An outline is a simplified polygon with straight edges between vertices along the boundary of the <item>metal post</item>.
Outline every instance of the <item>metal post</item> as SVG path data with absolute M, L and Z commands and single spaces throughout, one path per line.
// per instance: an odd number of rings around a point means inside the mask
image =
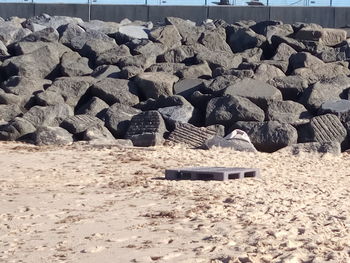
M 205 0 L 205 6 L 209 5 L 208 4 L 207 0 Z
M 267 0 L 267 6 L 269 6 L 269 0 Z
M 88 19 L 89 23 L 91 19 L 91 8 L 92 0 L 88 0 Z
M 330 7 L 332 7 L 333 1 L 334 0 L 330 0 Z

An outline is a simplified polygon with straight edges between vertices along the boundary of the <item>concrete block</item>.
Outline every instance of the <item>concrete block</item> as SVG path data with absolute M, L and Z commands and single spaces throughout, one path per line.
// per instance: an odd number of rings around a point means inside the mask
M 119 22 L 124 19 L 127 18 L 132 21 L 136 20 L 145 21 L 149 21 L 148 16 L 148 7 L 144 5 L 92 5 L 91 10 L 91 20 L 99 20 L 113 22 Z
M 256 6 L 252 7 L 236 6 L 209 6 L 208 14 L 208 18 L 213 19 L 222 19 L 229 23 L 233 23 L 242 20 L 253 20 L 257 22 L 269 20 L 269 7 L 264 7 Z
M 209 7 L 203 6 L 149 6 L 149 13 L 148 20 L 153 22 L 154 23 L 160 22 L 164 22 L 164 18 L 169 16 L 182 18 L 183 19 L 188 19 L 197 23 L 201 23 L 202 21 L 206 20 L 207 16 L 207 8 Z
M 187 168 L 169 169 L 165 171 L 165 178 L 168 180 L 199 180 L 210 181 L 208 180 L 225 181 L 235 179 L 241 179 L 251 177 L 260 177 L 260 170 L 253 168 L 241 168 L 233 167 L 229 168 L 225 167 L 189 167 Z
M 45 13 L 50 15 L 53 16 L 65 16 L 78 17 L 84 20 L 84 21 L 88 21 L 89 19 L 89 8 L 87 4 L 34 4 L 35 8 L 35 16 Z
M 320 25 L 324 27 L 334 27 L 335 16 L 334 12 L 334 8 L 328 7 L 292 7 L 288 6 L 288 7 L 277 6 L 275 7 L 270 7 L 270 20 L 279 20 L 285 23 L 289 23 L 291 24 L 296 22 L 315 23 Z
M 30 3 L 0 3 L 0 17 L 5 18 L 3 19 L 13 16 L 17 16 L 23 18 L 28 18 L 34 16 L 34 5 Z

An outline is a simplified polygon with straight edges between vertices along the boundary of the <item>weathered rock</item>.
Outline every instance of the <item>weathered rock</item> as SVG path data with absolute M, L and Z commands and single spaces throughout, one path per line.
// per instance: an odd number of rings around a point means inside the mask
M 59 42 L 73 49 L 74 50 L 79 50 L 83 47 L 86 42 L 87 37 L 86 36 L 86 31 L 80 26 L 76 24 L 67 24 L 59 27 L 58 30 L 60 37 Z
M 185 79 L 178 81 L 180 82 L 175 83 L 174 88 L 174 94 L 182 96 L 188 100 L 189 100 L 192 95 L 195 91 L 202 91 L 205 86 L 205 81 L 202 79 L 191 79 L 187 78 L 189 79 Z
M 171 130 L 175 129 L 176 122 L 177 123 L 188 123 L 192 120 L 191 119 L 195 117 L 195 110 L 193 106 L 189 104 L 183 104 L 185 105 L 178 106 L 174 106 L 159 108 L 158 111 L 162 116 L 166 123 L 169 130 Z
M 155 64 L 154 64 L 145 71 L 148 72 L 163 72 L 176 75 L 180 75 L 178 73 L 181 71 L 185 70 L 187 67 L 185 64 L 181 63 L 157 63 Z
M 201 33 L 205 30 L 204 27 L 196 27 L 194 22 L 188 20 L 184 20 L 180 18 L 172 17 L 166 17 L 165 21 L 167 25 L 174 25 L 177 30 L 182 38 L 182 43 L 188 45 L 196 43 L 200 37 Z
M 121 59 L 126 57 L 130 57 L 131 55 L 129 48 L 125 45 L 119 45 L 121 46 L 116 46 L 112 48 L 107 49 L 104 51 L 99 51 L 96 55 L 95 61 L 96 65 L 111 65 L 119 63 Z
M 143 112 L 136 115 L 131 119 L 130 125 L 128 129 L 125 138 L 132 140 L 134 146 L 139 146 L 143 147 L 159 145 L 164 142 L 164 134 L 166 131 L 165 123 L 160 113 L 156 111 L 146 111 L 148 112 Z
M 215 97 L 211 94 L 204 94 L 199 91 L 195 91 L 191 96 L 189 99 L 189 100 L 194 107 L 204 113 L 206 112 L 206 109 L 208 104 L 210 100 L 214 98 Z
M 350 78 L 343 75 L 340 75 L 332 79 L 319 82 L 316 83 L 307 89 L 305 91 L 299 101 L 307 108 L 312 111 L 317 111 L 325 101 L 336 100 L 340 99 L 343 92 L 350 87 Z
M 202 51 L 201 51 L 197 54 L 196 59 L 197 63 L 206 62 L 207 62 L 211 69 L 214 69 L 219 67 L 223 67 L 228 69 L 233 68 L 237 68 L 242 62 L 242 58 L 240 55 L 230 52 L 216 51 L 204 50 Z
M 30 122 L 22 118 L 18 117 L 15 118 L 15 119 L 7 124 L 3 125 L 0 125 L 0 140 L 10 141 L 19 139 L 20 138 L 25 135 L 33 133 L 36 129 Z
M 282 25 L 284 24 L 280 21 L 268 20 L 266 21 L 264 21 L 258 22 L 250 26 L 250 30 L 251 29 L 258 34 L 265 35 L 267 34 L 267 31 L 270 26 L 277 26 Z
M 121 25 L 118 32 L 117 31 L 116 38 L 118 43 L 121 44 L 128 42 L 134 39 L 148 39 L 148 36 L 149 28 L 139 25 Z
M 51 106 L 53 105 L 65 103 L 65 101 L 61 94 L 55 91 L 46 90 L 46 91 L 38 93 L 35 96 L 35 103 L 40 106 Z
M 143 70 L 150 67 L 152 65 L 156 63 L 156 57 L 154 56 L 137 55 L 133 56 L 129 56 L 121 57 L 120 58 L 117 63 L 117 64 L 120 68 L 131 67 L 131 66 L 139 68 Z
M 247 49 L 242 52 L 238 53 L 242 58 L 242 61 L 245 62 L 259 62 L 261 59 L 263 55 L 263 50 L 260 48 L 249 48 L 251 49 Z
M 132 42 L 128 43 L 129 48 L 131 49 L 133 54 L 136 55 L 153 56 L 158 56 L 165 53 L 167 51 L 167 47 L 161 43 L 155 43 L 149 40 L 133 40 Z
M 233 127 L 233 129 L 240 129 L 246 132 L 257 150 L 265 152 L 273 152 L 278 150 L 284 147 L 297 143 L 298 135 L 297 130 L 292 126 L 288 124 L 284 123 L 280 123 L 276 121 L 269 121 L 267 122 L 237 122 Z
M 13 120 L 16 117 L 22 114 L 22 110 L 16 105 L 0 105 L 0 120 L 9 121 Z
M 285 77 L 285 75 L 282 70 L 272 65 L 267 64 L 263 63 L 257 67 L 254 78 L 258 80 L 266 82 L 269 80 L 274 78 Z
M 247 99 L 242 97 L 226 95 L 226 96 L 214 98 L 210 100 L 207 106 L 206 115 L 206 122 L 205 120 L 207 126 L 217 124 L 223 125 L 227 127 L 238 121 L 263 121 L 265 117 L 263 110 Z
M 41 15 L 33 17 L 30 18 L 25 21 L 25 26 L 29 25 L 33 23 L 47 27 L 51 27 L 56 29 L 61 26 L 63 25 L 72 24 L 83 24 L 83 20 L 81 18 L 64 16 L 52 16 L 45 14 L 41 14 Z
M 171 63 L 183 63 L 189 60 L 195 56 L 195 52 L 193 47 L 185 46 L 181 46 L 174 49 L 172 49 L 159 56 L 158 56 L 157 60 L 158 62 Z
M 94 70 L 91 74 L 91 76 L 99 80 L 106 78 L 120 78 L 120 68 L 114 65 L 101 65 L 94 69 Z
M 91 20 L 88 22 L 84 22 L 81 24 L 80 25 L 83 29 L 88 30 L 95 30 L 105 34 L 111 35 L 116 33 L 119 29 L 119 24 L 114 22 L 108 22 L 97 20 Z
M 132 107 L 118 103 L 116 103 L 107 109 L 105 116 L 105 124 L 107 128 L 111 131 L 115 138 L 124 138 L 125 135 L 129 127 L 132 117 L 140 113 L 141 111 Z
M 50 42 L 38 41 L 36 42 L 21 42 L 15 43 L 12 47 L 14 54 L 17 56 L 33 53 L 33 52 L 45 47 L 49 48 L 49 50 L 55 50 L 58 54 L 60 58 L 64 53 L 72 51 L 67 47 L 59 43 L 54 42 Z
M 301 143 L 295 144 L 284 148 L 280 151 L 286 151 L 296 155 L 303 153 L 319 153 L 321 154 L 328 153 L 336 155 L 340 155 L 341 153 L 341 146 L 339 142 L 331 141 L 333 142 L 319 142 Z
M 224 76 L 219 76 L 214 79 L 208 86 L 203 89 L 204 93 L 214 94 L 219 96 L 223 94 L 224 90 L 231 85 L 235 84 L 239 79 L 239 77 L 232 75 L 222 75 Z
M 285 61 L 289 61 L 290 56 L 297 53 L 294 49 L 287 44 L 285 43 L 281 43 L 278 47 L 275 54 L 272 59 L 275 60 Z
M 143 73 L 137 76 L 136 78 L 136 82 L 141 92 L 145 98 L 154 98 L 154 99 L 158 98 L 162 95 L 166 96 L 170 96 L 173 95 L 173 87 L 174 83 L 178 81 L 180 79 L 178 77 L 162 72 L 146 72 L 148 73 Z
M 86 57 L 81 57 L 78 53 L 74 52 L 66 52 L 68 53 L 64 53 L 61 59 L 60 69 L 63 76 L 73 77 L 74 76 L 79 76 L 88 75 L 92 73 L 92 69 L 88 66 L 89 61 Z
M 212 72 L 209 66 L 206 62 L 203 63 L 186 67 L 183 69 L 178 71 L 178 76 L 179 74 L 180 78 L 211 78 L 212 74 Z
M 32 33 L 24 37 L 21 41 L 32 42 L 42 41 L 45 42 L 58 42 L 59 38 L 59 34 L 57 30 L 51 27 L 47 27 L 37 31 L 35 31 Z
M 13 57 L 5 60 L 1 67 L 5 73 L 8 77 L 16 75 L 23 76 L 30 78 L 47 78 L 54 73 L 54 71 L 60 62 L 60 57 L 58 51 L 48 46 L 40 48 L 31 53 L 24 55 Z
M 0 22 L 0 41 L 1 41 L 7 46 L 18 41 L 22 39 L 26 36 L 31 33 L 31 31 L 27 29 L 21 28 L 23 27 L 19 24 L 8 21 L 2 21 L 4 22 Z
M 292 124 L 292 125 L 301 123 L 306 122 L 312 118 L 312 116 L 303 105 L 293 101 L 272 101 L 268 104 L 268 108 L 266 114 L 267 120 L 275 121 L 279 121 L 281 123 L 287 123 Z
M 324 102 L 321 106 L 319 110 L 320 115 L 321 114 L 325 114 L 330 113 L 336 115 L 343 123 L 348 122 L 350 121 L 350 100 L 346 100 L 342 99 L 343 100 L 333 100 Z
M 225 95 L 239 96 L 244 97 L 249 99 L 262 108 L 266 109 L 268 102 L 274 100 L 282 100 L 282 95 L 280 91 L 276 88 L 264 82 L 256 80 L 250 79 L 244 79 L 240 80 L 226 88 L 224 92 Z
M 107 40 L 102 37 L 98 38 L 97 36 L 96 38 L 91 36 L 91 39 L 86 39 L 85 42 L 81 43 L 82 47 L 80 49 L 80 43 L 75 45 L 77 46 L 72 50 L 77 50 L 81 55 L 88 58 L 93 63 L 97 65 L 106 64 L 111 64 L 107 61 L 113 61 L 118 58 L 120 54 L 125 54 L 125 48 L 121 49 L 114 41 L 113 39 L 109 38 Z
M 245 28 L 244 29 L 240 29 L 235 32 L 236 33 L 230 34 L 228 36 L 228 43 L 233 51 L 234 52 L 242 52 L 247 49 L 253 48 L 260 47 L 266 42 L 266 38 L 262 35 L 256 34 L 253 30 Z
M 143 101 L 136 105 L 134 107 L 143 111 L 147 111 L 156 110 L 160 108 L 175 106 L 180 106 L 189 104 L 187 100 L 181 96 L 176 95 L 172 96 L 167 96 L 161 95 L 159 98 L 155 99 L 150 98 L 145 101 Z
M 219 51 L 231 53 L 232 52 L 230 47 L 226 42 L 226 32 L 224 28 L 216 28 L 218 29 L 211 30 L 207 30 L 202 33 L 199 39 L 199 42 L 211 51 Z
M 181 46 L 181 42 L 182 38 L 174 25 L 168 25 L 160 27 L 159 27 L 155 29 L 150 32 L 149 36 L 151 40 L 156 41 L 163 44 L 164 45 L 169 49 L 171 49 L 176 48 Z
M 12 104 L 22 106 L 26 103 L 23 103 L 24 99 L 24 97 L 23 97 L 9 93 L 6 93 L 4 90 L 0 89 L 0 104 L 10 105 Z
M 98 97 L 103 100 L 108 104 L 111 105 L 118 102 L 127 105 L 132 106 L 138 103 L 139 101 L 137 88 L 133 82 L 126 80 L 118 79 L 106 78 L 99 81 L 92 86 L 90 90 L 92 95 Z
M 86 115 L 77 115 L 71 116 L 65 119 L 61 122 L 60 126 L 68 131 L 73 134 L 78 134 L 83 132 L 87 130 L 87 129 L 97 125 L 98 124 L 103 124 L 103 122 L 98 118 L 90 115 L 84 114 Z
M 96 82 L 96 80 L 90 77 L 63 77 L 55 80 L 53 83 L 46 91 L 51 91 L 59 93 L 64 99 L 65 103 L 72 107 L 74 109 L 77 105 L 80 100 L 86 93 L 91 85 Z
M 1 88 L 7 93 L 10 93 L 16 95 L 23 96 L 24 99 L 28 99 L 24 97 L 29 97 L 34 93 L 36 93 L 45 90 L 52 82 L 49 80 L 41 79 L 37 78 L 37 79 L 25 77 L 17 76 L 13 76 L 6 81 L 1 84 Z
M 73 143 L 73 139 L 72 134 L 69 133 L 69 132 L 62 128 L 58 127 L 50 127 L 44 126 L 46 127 L 38 127 L 33 136 L 34 136 L 34 143 L 37 145 L 68 145 L 72 143 Z
M 97 118 L 103 119 L 106 112 L 109 107 L 109 105 L 99 98 L 97 97 L 93 97 L 90 99 L 85 103 L 79 107 L 76 112 L 78 114 L 84 114 L 99 117 Z
M 289 36 L 294 33 L 292 26 L 289 24 L 280 24 L 276 25 L 271 25 L 267 26 L 265 31 L 263 35 L 265 35 L 268 41 L 271 42 L 271 40 L 272 36 L 276 35 L 281 36 Z
M 328 142 L 333 142 L 344 143 L 347 136 L 347 131 L 337 116 L 332 114 L 327 114 L 323 115 L 317 116 L 311 119 L 310 123 L 306 124 L 303 130 L 299 131 L 299 141 L 302 142 L 321 142 L 319 143 Z
M 294 76 L 290 76 L 280 77 L 269 80 L 268 83 L 273 86 L 279 89 L 282 94 L 284 100 L 291 100 L 296 101 L 308 87 L 308 81 L 299 76 Z
M 97 124 L 97 125 L 90 127 L 86 129 L 83 135 L 83 139 L 91 144 L 97 145 L 97 144 L 101 145 L 102 144 L 111 144 L 113 145 L 117 143 L 117 141 L 107 128 L 100 124 Z M 133 146 L 131 140 L 129 146 Z
M 295 35 L 295 38 L 300 40 L 319 41 L 328 46 L 334 46 L 346 40 L 347 36 L 347 34 L 345 30 L 340 29 L 326 28 L 304 27 L 298 31 Z
M 302 42 L 292 38 L 283 36 L 275 35 L 274 34 L 271 38 L 272 45 L 277 48 L 281 43 L 284 43 L 291 47 L 298 52 L 302 52 L 302 51 L 306 50 L 306 47 Z
M 2 59 L 7 57 L 11 54 L 8 53 L 8 49 L 7 48 L 3 43 L 4 42 L 0 41 L 0 59 Z
M 187 123 L 177 123 L 174 130 L 169 134 L 168 140 L 173 142 L 178 143 L 184 144 L 194 148 L 198 148 L 202 146 L 205 142 L 207 140 L 212 137 L 216 135 L 216 131 L 214 129 L 206 127 L 197 127 L 191 124 Z
M 23 119 L 24 119 L 29 122 L 35 127 L 46 126 L 50 126 L 54 127 L 59 125 L 62 121 L 68 117 L 73 115 L 73 111 L 68 105 L 64 104 L 58 104 L 56 105 L 43 107 L 41 106 L 35 106 L 33 107 L 27 112 L 23 115 Z

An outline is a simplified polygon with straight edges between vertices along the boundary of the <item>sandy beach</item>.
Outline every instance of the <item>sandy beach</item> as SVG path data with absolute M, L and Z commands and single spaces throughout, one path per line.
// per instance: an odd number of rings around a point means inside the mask
M 226 263 L 273 262 L 297 263 L 302 262 L 320 263 L 324 262 L 345 263 L 350 261 L 350 153 L 344 153 L 340 156 L 308 154 L 293 155 L 283 150 L 272 154 L 235 152 L 227 149 L 215 149 L 208 151 L 187 149 L 182 146 L 165 146 L 153 148 L 139 148 L 97 147 L 79 144 L 63 147 L 39 147 L 25 144 L 0 142 L 0 262 L 222 262 Z M 261 178 L 249 178 L 224 182 L 204 181 L 164 181 L 164 169 L 184 166 L 207 166 L 248 167 L 261 168 Z

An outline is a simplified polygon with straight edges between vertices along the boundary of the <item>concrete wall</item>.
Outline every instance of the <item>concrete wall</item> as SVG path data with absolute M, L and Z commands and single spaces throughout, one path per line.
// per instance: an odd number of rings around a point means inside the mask
M 231 23 L 241 20 L 253 20 L 257 21 L 270 20 L 281 20 L 286 23 L 302 22 L 315 23 L 319 24 L 325 27 L 342 27 L 350 25 L 350 7 L 264 7 L 222 6 L 156 6 L 134 5 L 91 5 L 91 11 L 90 18 L 107 21 L 114 21 L 118 22 L 125 18 L 132 20 L 139 20 L 157 22 L 162 22 L 166 16 L 174 16 L 192 20 L 196 22 L 201 22 L 207 18 L 216 19 L 223 19 L 228 22 Z M 17 16 L 26 18 L 43 13 L 47 13 L 51 15 L 62 15 L 79 17 L 85 20 L 89 20 L 89 9 L 88 5 L 82 4 L 59 4 L 13 3 L 0 3 L 0 16 L 4 18 L 12 16 Z

